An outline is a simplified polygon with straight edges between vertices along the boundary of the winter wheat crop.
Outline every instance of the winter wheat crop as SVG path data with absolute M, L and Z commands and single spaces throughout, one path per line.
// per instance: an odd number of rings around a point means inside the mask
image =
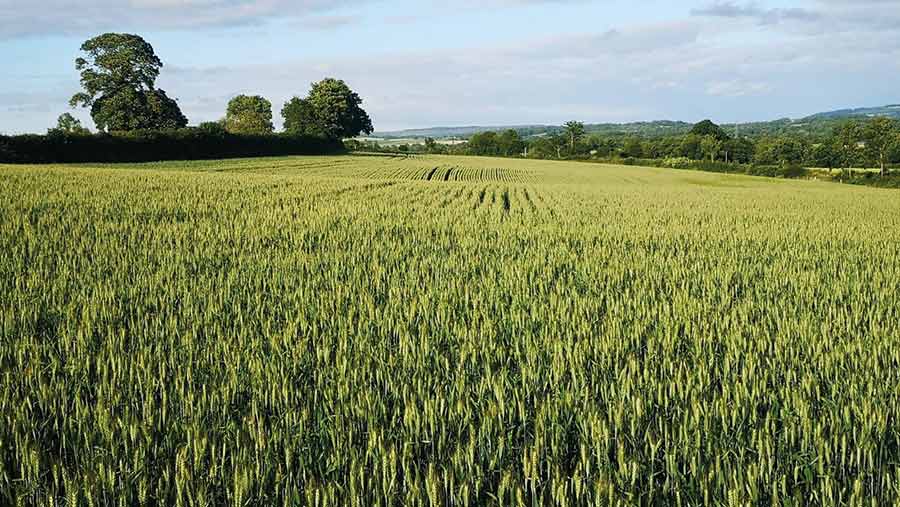
M 345 156 L 114 166 L 0 167 L 0 505 L 80 506 L 585 505 L 896 505 L 900 498 L 900 192 L 818 183 L 591 164 L 438 157 L 402 158 Z

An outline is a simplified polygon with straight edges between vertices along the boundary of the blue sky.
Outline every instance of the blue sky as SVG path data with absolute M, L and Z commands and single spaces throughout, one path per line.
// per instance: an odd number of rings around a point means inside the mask
M 378 130 L 433 126 L 559 123 L 572 119 L 588 122 L 614 122 L 663 119 L 694 121 L 708 117 L 724 122 L 797 117 L 824 110 L 900 102 L 900 0 L 663 1 L 659 0 L 458 0 L 454 2 L 361 0 L 0 0 L 0 53 L 9 63 L 0 78 L 0 133 L 42 132 L 68 109 L 67 100 L 79 87 L 74 64 L 82 40 L 107 31 L 138 33 L 149 41 L 166 64 L 157 85 L 176 98 L 193 124 L 222 117 L 228 99 L 240 93 L 262 94 L 272 101 L 277 125 L 282 104 L 293 95 L 305 95 L 311 82 L 329 76 L 345 79 L 363 98 Z M 91 125 L 85 110 L 73 111 Z

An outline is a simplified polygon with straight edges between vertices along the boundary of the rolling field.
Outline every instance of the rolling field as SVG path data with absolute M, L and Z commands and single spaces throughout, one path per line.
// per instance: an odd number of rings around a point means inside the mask
M 345 156 L 107 166 L 0 166 L 0 505 L 291 506 L 378 505 L 812 505 L 887 506 L 900 504 L 900 192 L 824 183 L 594 164 L 453 157 L 404 158 Z

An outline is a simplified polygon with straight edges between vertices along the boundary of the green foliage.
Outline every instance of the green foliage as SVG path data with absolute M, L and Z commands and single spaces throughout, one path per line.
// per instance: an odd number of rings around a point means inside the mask
M 438 154 L 442 152 L 442 148 L 434 139 L 429 137 L 425 139 L 424 144 L 426 153 L 433 154 Z
M 805 168 L 795 163 L 788 165 L 782 165 L 777 169 L 776 174 L 777 176 L 787 178 L 800 178 L 806 176 L 807 172 Z
M 528 154 L 530 158 L 548 159 L 561 158 L 561 149 L 567 144 L 567 140 L 564 136 L 554 135 L 544 136 L 531 140 L 528 144 Z
M 899 318 L 900 216 L 895 192 L 816 183 L 607 165 L 485 158 L 350 156 L 81 167 L 0 167 L 0 474 L 0 505 L 311 506 L 649 505 L 654 506 L 896 505 L 900 497 Z
M 694 160 L 686 157 L 669 157 L 664 159 L 660 163 L 661 167 L 664 167 L 676 169 L 689 169 L 693 167 Z
M 569 146 L 570 152 L 575 152 L 576 145 L 584 136 L 586 131 L 583 123 L 576 121 L 568 121 L 563 127 L 563 133 L 569 140 Z
M 703 159 L 703 150 L 702 143 L 703 137 L 696 134 L 690 134 L 683 137 L 678 148 L 678 155 L 684 157 L 695 160 Z
M 281 112 L 284 122 L 284 127 L 285 131 L 291 133 L 325 137 L 324 125 L 320 122 L 312 105 L 308 99 L 302 99 L 295 97 L 286 103 Z
M 80 48 L 86 55 L 76 59 L 76 68 L 80 73 L 83 91 L 74 95 L 69 103 L 73 106 L 90 107 L 92 119 L 98 129 L 109 131 L 126 131 L 144 129 L 157 130 L 179 128 L 187 126 L 187 120 L 181 112 L 175 100 L 168 97 L 164 90 L 155 89 L 155 81 L 163 64 L 156 55 L 151 45 L 138 35 L 108 33 L 86 41 Z
M 753 159 L 755 148 L 754 142 L 746 138 L 734 138 L 724 141 L 723 146 L 728 162 L 731 162 L 745 164 L 750 163 Z
M 77 119 L 69 113 L 64 113 L 58 117 L 58 118 L 56 127 L 48 129 L 48 135 L 89 135 L 90 133 L 89 129 L 83 127 L 81 121 Z
M 324 154 L 343 151 L 339 143 L 312 137 L 288 135 L 235 135 L 224 132 L 221 127 L 212 122 L 201 127 L 166 131 L 136 131 L 97 135 L 57 132 L 48 135 L 0 136 L 0 163 L 122 162 L 142 162 L 147 161 L 213 159 L 272 156 Z
M 507 129 L 499 135 L 497 139 L 498 147 L 498 154 L 504 156 L 518 156 L 522 154 L 525 148 L 526 144 L 517 132 L 511 129 Z
M 862 124 L 855 120 L 851 120 L 844 123 L 836 129 L 833 135 L 833 142 L 839 153 L 842 167 L 851 168 L 859 163 L 861 154 L 860 145 L 864 137 Z
M 81 74 L 81 83 L 86 94 L 92 99 L 97 96 L 106 94 L 120 87 L 125 87 L 136 90 L 147 90 L 152 89 L 163 65 L 162 61 L 157 57 L 152 46 L 138 35 L 115 33 L 107 33 L 85 41 L 79 49 L 87 55 L 76 59 L 76 68 Z
M 222 120 L 216 121 L 203 122 L 198 125 L 197 128 L 199 131 L 213 135 L 221 136 L 225 136 L 227 134 L 227 130 L 225 126 L 225 121 L 223 118 Z
M 351 90 L 344 81 L 331 78 L 327 78 L 319 82 L 313 84 L 307 98 L 303 99 L 295 97 L 284 106 L 282 112 L 286 131 L 322 136 L 331 139 L 351 138 L 364 134 L 371 134 L 373 130 L 371 119 L 361 106 L 363 102 L 359 95 Z
M 470 137 L 467 146 L 468 153 L 473 155 L 492 156 L 498 156 L 500 151 L 497 133 L 493 132 L 484 132 L 482 133 L 477 133 Z
M 853 121 L 843 124 L 832 133 L 814 141 L 804 136 L 781 135 L 763 137 L 755 140 L 747 137 L 735 137 L 722 140 L 712 135 L 690 134 L 648 138 L 633 136 L 611 138 L 593 134 L 578 141 L 573 151 L 570 139 L 563 133 L 523 140 L 529 158 L 609 161 L 629 165 L 671 167 L 670 160 L 690 160 L 690 168 L 704 171 L 738 173 L 775 177 L 805 177 L 811 174 L 804 168 L 848 168 L 844 176 L 833 178 L 831 174 L 813 174 L 816 178 L 821 177 L 849 182 L 860 169 L 875 167 L 881 169 L 879 177 L 887 178 L 891 164 L 900 164 L 900 130 L 889 119 L 875 119 L 868 122 Z M 500 133 L 483 132 L 473 136 L 468 143 L 449 152 L 488 156 L 518 156 L 519 150 L 508 152 L 501 148 Z M 863 178 L 860 183 L 876 185 L 875 180 Z M 712 131 L 708 124 L 705 128 L 701 122 L 699 131 Z M 882 181 L 877 186 L 891 186 L 892 182 Z
M 622 154 L 624 157 L 637 158 L 642 158 L 646 155 L 645 152 L 644 146 L 640 139 L 632 137 L 625 140 L 622 149 Z
M 700 147 L 702 154 L 712 162 L 714 162 L 720 155 L 724 147 L 724 142 L 712 135 L 704 135 L 700 142 Z
M 784 165 L 796 165 L 801 163 L 804 158 L 803 146 L 796 139 L 781 137 L 775 138 L 762 138 L 757 144 L 755 162 L 759 164 Z
M 260 96 L 238 95 L 230 100 L 227 109 L 225 120 L 225 129 L 231 134 L 263 135 L 272 133 L 274 129 L 272 122 L 272 106 L 270 101 Z
M 109 132 L 123 132 L 139 130 L 167 130 L 185 127 L 188 122 L 175 101 L 167 96 L 163 90 L 136 91 L 126 87 L 118 91 L 104 95 L 94 100 L 91 106 L 92 117 L 98 129 Z
M 509 129 L 501 133 L 486 132 L 473 135 L 469 140 L 466 152 L 469 154 L 487 156 L 498 156 L 511 157 L 520 156 L 524 151 L 526 144 L 515 130 Z
M 887 168 L 891 155 L 891 151 L 895 146 L 899 132 L 896 120 L 883 117 L 879 117 L 871 120 L 866 124 L 862 132 L 862 136 L 865 142 L 865 149 L 868 159 L 872 165 L 879 167 L 881 176 L 886 175 Z
M 711 137 L 718 141 L 727 141 L 730 137 L 717 125 L 709 120 L 705 120 L 699 123 L 698 123 L 691 129 L 690 134 L 702 137 Z
M 841 167 L 841 154 L 839 149 L 831 142 L 824 142 L 812 146 L 809 153 L 808 160 L 815 167 L 831 169 Z
M 829 136 L 835 128 L 850 119 L 867 119 L 877 117 L 885 117 L 900 119 L 900 104 L 881 107 L 834 111 L 812 115 L 808 117 L 796 119 L 784 118 L 771 121 L 725 124 L 721 126 L 722 130 L 733 137 L 755 139 L 762 137 L 792 136 L 813 142 L 817 142 Z M 619 140 L 629 137 L 637 137 L 647 140 L 685 136 L 695 126 L 689 123 L 677 121 L 662 120 L 624 123 L 585 124 L 585 129 L 587 134 L 605 138 Z M 438 127 L 425 129 L 414 129 L 395 132 L 377 133 L 378 137 L 396 138 L 425 137 L 462 139 L 481 132 L 503 130 L 499 127 Z M 549 125 L 511 126 L 523 137 L 540 137 L 560 133 L 564 127 Z
M 888 159 L 891 164 L 896 164 L 900 163 L 900 131 L 895 136 L 889 147 L 888 152 Z

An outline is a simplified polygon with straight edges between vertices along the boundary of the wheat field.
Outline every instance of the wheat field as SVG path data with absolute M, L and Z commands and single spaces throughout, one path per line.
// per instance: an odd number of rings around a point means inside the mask
M 824 183 L 593 164 L 481 158 L 343 156 L 98 166 L 0 166 L 0 505 L 87 506 L 712 505 L 900 505 L 900 192 Z

